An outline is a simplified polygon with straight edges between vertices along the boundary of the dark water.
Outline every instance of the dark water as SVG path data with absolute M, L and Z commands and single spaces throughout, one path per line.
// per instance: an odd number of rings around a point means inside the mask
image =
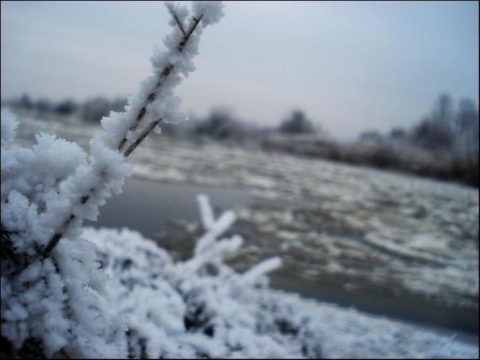
M 162 184 L 136 179 L 128 178 L 123 188 L 123 194 L 115 195 L 108 199 L 106 205 L 100 209 L 100 215 L 96 223 L 87 222 L 87 225 L 101 226 L 118 228 L 127 227 L 139 231 L 145 236 L 151 238 L 166 228 L 167 221 L 182 219 L 189 221 L 200 221 L 199 210 L 196 196 L 201 193 L 208 196 L 216 214 L 221 210 L 227 210 L 233 206 L 240 207 L 246 204 L 248 198 L 246 192 L 228 189 L 211 188 L 189 185 L 176 185 Z
M 367 292 L 348 292 L 337 286 L 320 284 L 282 274 L 274 274 L 270 276 L 270 285 L 274 288 L 298 293 L 305 297 L 311 298 L 345 307 L 353 308 L 366 313 L 400 320 L 420 326 L 447 335 L 454 335 L 458 339 L 471 343 L 479 344 L 478 327 L 478 312 L 472 310 L 427 304 L 421 296 L 403 295 L 398 297 L 383 293 L 382 294 Z
M 152 238 L 167 228 L 168 221 L 182 219 L 189 221 L 200 221 L 196 197 L 200 192 L 208 195 L 212 204 L 216 210 L 216 215 L 221 210 L 245 206 L 249 201 L 247 193 L 239 190 L 223 189 L 186 185 L 174 185 L 162 184 L 129 178 L 125 184 L 123 193 L 112 197 L 100 211 L 101 215 L 96 223 L 86 223 L 92 225 L 118 228 L 127 227 L 139 231 L 147 237 Z M 420 299 L 412 296 L 395 297 L 384 294 L 347 292 L 339 286 L 310 282 L 306 280 L 287 276 L 284 271 L 283 274 L 275 273 L 271 274 L 271 284 L 273 288 L 295 292 L 307 297 L 336 304 L 347 307 L 352 307 L 368 313 L 390 317 L 425 326 L 446 334 L 452 334 L 454 329 L 457 338 L 473 343 L 478 343 L 478 312 L 459 308 L 431 306 Z

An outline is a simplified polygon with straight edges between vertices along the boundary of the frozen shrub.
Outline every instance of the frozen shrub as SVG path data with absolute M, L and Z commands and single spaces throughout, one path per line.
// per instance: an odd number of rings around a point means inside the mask
M 78 145 L 44 134 L 37 135 L 37 144 L 29 149 L 10 145 L 12 140 L 10 132 L 16 127 L 13 117 L 2 111 L 2 154 L 1 169 L 2 175 L 1 192 L 2 210 L 1 214 L 2 232 L 2 268 L 1 281 L 2 337 L 8 340 L 21 354 L 27 344 L 38 343 L 41 355 L 52 357 L 61 352 L 84 357 L 117 357 L 123 354 L 121 338 L 124 326 L 120 317 L 107 305 L 109 301 L 104 294 L 106 275 L 98 269 L 94 259 L 94 249 L 91 244 L 78 238 L 81 229 L 71 228 L 51 256 L 45 256 L 44 249 L 47 241 L 61 224 L 64 209 L 76 197 L 72 188 L 69 193 L 65 188 L 78 171 L 84 171 L 89 167 L 85 154 Z M 119 169 L 127 169 L 122 164 Z
M 133 358 L 196 358 L 200 357 L 215 358 L 277 358 L 320 357 L 320 343 L 315 328 L 318 324 L 312 319 L 310 313 L 272 296 L 268 288 L 268 279 L 265 275 L 277 268 L 281 262 L 279 258 L 268 259 L 244 273 L 237 273 L 222 261 L 236 251 L 243 243 L 239 236 L 221 238 L 235 220 L 234 212 L 228 211 L 215 218 L 208 199 L 201 194 L 198 198 L 205 234 L 197 240 L 193 257 L 184 262 L 174 263 L 166 252 L 132 230 L 97 230 L 86 227 L 83 237 L 94 239 L 102 266 L 111 278 L 108 287 L 109 296 L 118 306 L 120 313 L 127 319 L 128 357 Z
M 195 4 L 191 13 L 185 5 L 166 3 L 172 17 L 173 32 L 164 40 L 165 49 L 157 51 L 152 58 L 154 73 L 142 83 L 138 92 L 130 97 L 125 113 L 113 113 L 102 121 L 105 132 L 92 139 L 88 156 L 78 145 L 47 134 L 37 134 L 37 143 L 30 148 L 23 148 L 12 144 L 16 122 L 10 113 L 2 111 L 1 192 L 2 212 L 1 290 L 2 340 L 20 355 L 33 345 L 37 352 L 34 356 L 105 357 L 127 357 L 126 320 L 119 315 L 107 289 L 107 277 L 95 261 L 95 246 L 80 237 L 84 219 L 96 220 L 100 207 L 113 193 L 120 194 L 125 177 L 132 173 L 126 158 L 160 122 L 180 122 L 186 115 L 177 108 L 181 100 L 174 95 L 174 89 L 194 68 L 192 59 L 198 52 L 198 41 L 203 28 L 218 21 L 223 13 L 221 3 L 213 2 L 204 4 Z M 65 101 L 56 110 L 69 115 L 77 108 L 73 102 Z

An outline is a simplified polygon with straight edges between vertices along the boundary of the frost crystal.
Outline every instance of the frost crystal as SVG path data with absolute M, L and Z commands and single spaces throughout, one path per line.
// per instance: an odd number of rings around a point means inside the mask
M 224 14 L 223 10 L 224 6 L 221 2 L 217 1 L 204 1 L 200 2 L 193 2 L 193 10 L 194 16 L 198 17 L 203 16 L 202 23 L 204 27 L 215 24 L 222 18 Z
M 9 143 L 11 143 L 14 139 L 15 134 L 15 130 L 18 124 L 14 116 L 10 111 L 6 110 L 2 110 L 1 115 L 2 120 L 1 125 L 1 145 L 3 146 Z

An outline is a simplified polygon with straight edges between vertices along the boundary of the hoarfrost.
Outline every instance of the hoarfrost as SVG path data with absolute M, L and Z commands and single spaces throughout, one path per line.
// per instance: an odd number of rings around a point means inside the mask
M 199 204 L 202 223 L 205 230 L 209 230 L 213 227 L 214 223 L 214 217 L 212 209 L 208 202 L 208 198 L 204 194 L 200 194 L 197 196 L 197 200 Z
M 193 2 L 193 10 L 194 16 L 198 17 L 203 15 L 202 23 L 204 27 L 217 23 L 224 15 L 224 9 L 223 11 L 224 6 L 221 2 L 217 1 L 204 1 L 200 2 Z
M 3 146 L 7 144 L 12 142 L 14 139 L 15 134 L 15 130 L 18 124 L 14 116 L 10 111 L 6 110 L 2 110 L 1 114 L 2 120 L 3 118 L 1 125 L 1 145 Z

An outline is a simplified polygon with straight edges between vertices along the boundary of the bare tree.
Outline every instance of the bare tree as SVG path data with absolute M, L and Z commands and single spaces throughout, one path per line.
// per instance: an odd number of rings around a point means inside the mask
M 315 131 L 313 124 L 306 116 L 302 110 L 294 110 L 287 119 L 284 120 L 280 125 L 279 129 L 280 133 L 289 134 L 299 134 L 314 133 Z
M 473 182 L 478 184 L 479 154 L 479 118 L 478 111 L 473 101 L 469 99 L 460 99 L 458 110 L 454 120 L 455 135 L 456 135 L 453 149 L 455 160 L 454 166 L 463 168 L 465 172 L 465 176 Z

